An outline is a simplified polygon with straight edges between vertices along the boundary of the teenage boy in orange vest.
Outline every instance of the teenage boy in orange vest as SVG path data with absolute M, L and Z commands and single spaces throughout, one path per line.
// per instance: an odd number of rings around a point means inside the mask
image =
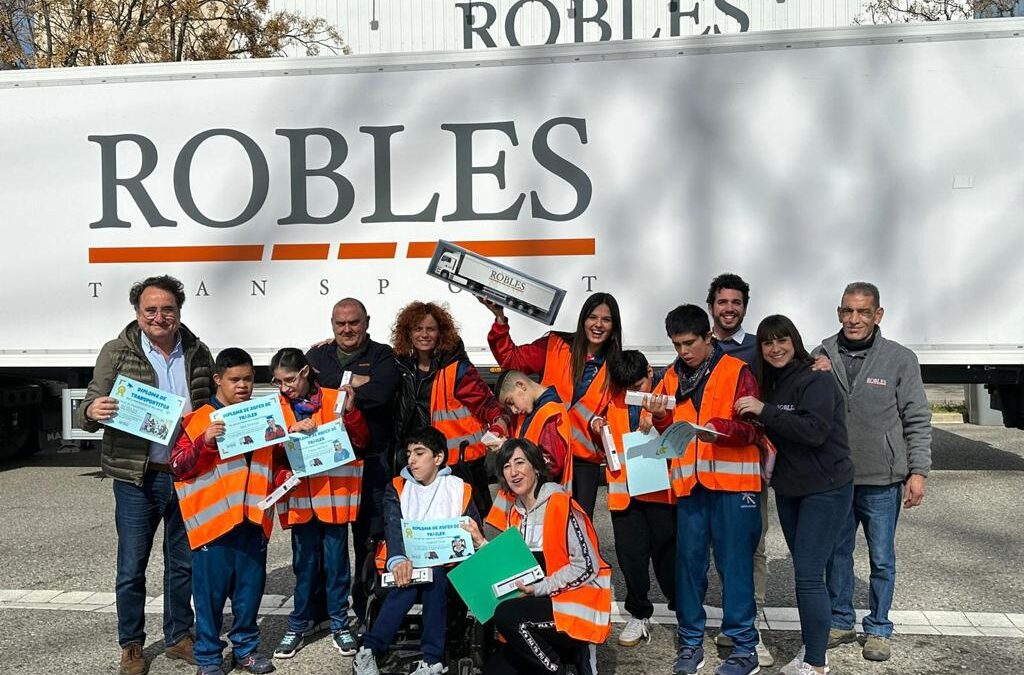
M 696 673 L 704 663 L 703 642 L 706 618 L 703 606 L 709 566 L 709 543 L 713 546 L 716 565 L 722 580 L 723 594 L 722 632 L 732 640 L 733 652 L 716 670 L 716 675 L 749 675 L 758 671 L 752 560 L 761 532 L 759 492 L 761 488 L 759 452 L 755 445 L 757 430 L 749 423 L 734 417 L 734 401 L 743 396 L 759 396 L 756 380 L 746 363 L 727 354 L 713 341 L 707 312 L 695 305 L 682 305 L 669 312 L 665 320 L 666 332 L 678 355 L 653 393 L 675 396 L 676 406 L 670 415 L 663 401 L 655 400 L 648 404 L 656 427 L 662 430 L 674 421 L 686 421 L 716 430 L 717 435 L 701 431 L 669 465 L 672 488 L 677 500 L 677 538 L 676 611 L 678 627 L 678 650 L 672 673 L 676 675 Z
M 413 566 L 405 552 L 401 523 L 403 519 L 415 521 L 446 519 L 468 516 L 481 528 L 482 523 L 472 499 L 472 487 L 445 467 L 448 451 L 446 437 L 434 427 L 424 427 L 412 432 L 404 441 L 408 460 L 400 475 L 386 487 L 383 506 L 387 557 L 385 568 L 395 576 L 396 587 L 389 592 L 371 629 L 364 634 L 362 647 L 353 660 L 353 674 L 358 675 L 379 675 L 376 657 L 386 653 L 410 608 L 419 600 L 422 605 L 422 625 L 421 650 L 423 658 L 411 675 L 433 675 L 445 672 L 443 664 L 447 622 L 447 568 L 443 566 L 432 567 L 433 581 L 420 585 L 410 585 Z
M 654 372 L 643 354 L 635 350 L 624 350 L 618 359 L 609 365 L 609 375 L 612 385 L 612 396 L 604 418 L 596 417 L 591 422 L 591 430 L 600 437 L 602 429 L 607 425 L 620 456 L 620 470 L 614 471 L 606 467 L 608 490 L 608 506 L 612 522 L 617 560 L 626 584 L 626 596 L 624 606 L 630 617 L 619 636 L 619 645 L 634 646 L 651 639 L 649 630 L 653 607 L 648 595 L 650 588 L 649 568 L 653 564 L 655 576 L 671 611 L 675 606 L 676 524 L 675 497 L 671 489 L 631 497 L 628 491 L 623 435 L 637 431 L 649 431 L 652 427 L 651 415 L 639 405 L 627 405 L 624 398 L 627 390 L 651 393 L 654 386 Z M 667 476 L 668 463 L 663 464 Z
M 171 451 L 170 464 L 176 479 L 175 485 L 193 556 L 192 590 L 196 614 L 196 641 L 194 651 L 199 675 L 220 675 L 233 669 L 254 673 L 269 673 L 276 670 L 269 659 L 258 651 L 260 639 L 257 616 L 265 585 L 267 546 L 272 527 L 272 510 L 262 511 L 256 505 L 273 491 L 274 446 L 226 459 L 220 459 L 216 439 L 224 435 L 224 421 L 211 422 L 210 415 L 215 409 L 249 400 L 252 394 L 255 373 L 251 356 L 240 348 L 227 348 L 217 355 L 213 377 L 217 389 L 209 402 L 183 419 L 184 431 Z M 220 639 L 225 601 L 231 597 L 233 620 L 229 636 L 233 650 L 232 665 L 226 669 L 222 667 L 224 642 Z
M 511 425 L 511 435 L 516 438 L 523 438 L 531 441 L 541 449 L 553 481 L 560 483 L 567 491 L 571 490 L 573 465 L 571 451 L 571 421 L 568 410 L 554 387 L 538 384 L 521 371 L 511 370 L 503 373 L 496 384 L 497 397 L 500 403 L 510 409 L 514 416 Z M 505 490 L 499 490 L 485 521 L 497 527 L 505 521 L 516 498 Z

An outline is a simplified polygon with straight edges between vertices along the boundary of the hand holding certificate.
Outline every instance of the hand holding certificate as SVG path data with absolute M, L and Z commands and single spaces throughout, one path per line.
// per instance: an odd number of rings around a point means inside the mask
M 470 533 L 461 526 L 468 519 L 464 516 L 459 518 L 418 521 L 402 520 L 402 529 L 406 555 L 410 560 L 414 568 L 432 567 L 462 561 L 474 554 L 475 550 Z
M 215 410 L 210 416 L 212 421 L 224 420 L 225 428 L 224 436 L 217 440 L 218 451 L 222 460 L 279 443 L 286 437 L 284 416 L 277 395 L 275 395 L 256 398 Z
M 321 473 L 350 462 L 356 458 L 351 442 L 340 419 L 322 425 L 310 434 L 290 434 L 284 444 L 290 466 L 295 476 L 302 477 Z
M 648 434 L 639 431 L 626 434 L 622 436 L 627 470 L 626 477 L 628 494 L 634 496 L 667 490 L 670 486 L 668 466 L 667 461 L 670 457 L 668 450 L 662 443 L 662 438 L 652 429 Z
M 119 374 L 114 383 L 110 396 L 118 402 L 116 414 L 108 420 L 101 422 L 105 425 L 154 442 L 169 445 L 177 429 L 185 403 L 184 398 L 126 377 Z

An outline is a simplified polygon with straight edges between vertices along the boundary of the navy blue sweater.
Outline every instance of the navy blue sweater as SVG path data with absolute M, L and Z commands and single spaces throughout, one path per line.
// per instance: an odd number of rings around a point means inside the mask
M 778 494 L 793 497 L 823 492 L 840 487 L 853 480 L 854 471 L 847 439 L 845 404 L 830 372 L 813 372 L 807 363 L 793 361 L 780 370 L 771 369 L 777 378 L 765 396 L 766 400 L 760 419 L 778 452 L 771 484 Z

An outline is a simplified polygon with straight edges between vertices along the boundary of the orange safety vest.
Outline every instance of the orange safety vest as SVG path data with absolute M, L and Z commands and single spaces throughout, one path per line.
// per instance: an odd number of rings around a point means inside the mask
M 630 431 L 629 412 L 622 393 L 618 395 L 610 402 L 606 412 L 606 421 L 617 446 L 621 467 L 619 471 L 611 471 L 606 465 L 606 475 L 608 487 L 608 508 L 612 511 L 621 511 L 627 509 L 631 498 L 628 491 L 626 461 L 622 437 Z M 635 496 L 637 500 L 651 503 L 674 504 L 676 500 L 672 490 L 668 490 Z M 642 411 L 641 416 L 650 415 L 646 411 Z M 666 474 L 668 471 L 668 462 L 665 466 Z
M 386 572 L 386 564 L 388 557 L 386 541 L 383 540 L 378 543 L 375 556 L 375 565 L 378 572 L 382 573 Z M 469 483 L 464 481 L 464 488 L 462 506 L 460 513 L 465 514 L 472 500 L 472 487 Z M 399 476 L 392 479 L 392 484 L 395 488 L 400 499 L 405 486 L 406 480 L 403 476 Z
M 673 491 L 678 498 L 688 496 L 698 482 L 708 489 L 731 492 L 759 492 L 761 488 L 760 455 L 756 445 L 728 447 L 702 441 L 694 437 L 681 457 L 673 458 L 669 464 Z M 673 414 L 674 421 L 686 421 L 704 426 L 712 418 L 732 419 L 735 395 L 741 372 L 746 363 L 725 353 L 710 374 L 705 386 L 699 414 L 690 399 L 675 406 Z M 678 389 L 678 376 L 672 364 L 654 393 L 675 396 Z
M 273 525 L 271 512 L 259 509 L 258 504 L 272 492 L 272 478 L 273 446 L 253 451 L 250 465 L 242 455 L 223 460 L 217 455 L 211 469 L 191 479 L 174 481 L 174 484 L 191 549 L 195 550 L 215 540 L 246 520 L 262 527 L 265 536 L 269 539 Z M 184 431 L 193 443 L 204 434 L 211 423 L 210 414 L 216 408 L 207 404 L 184 417 Z
M 544 514 L 542 550 L 546 572 L 553 573 L 569 564 L 568 537 L 577 535 L 570 533 L 570 508 L 576 514 L 575 522 L 584 524 L 587 536 L 598 558 L 599 567 L 595 578 L 581 586 L 565 589 L 551 596 L 556 629 L 578 640 L 598 644 L 604 643 L 610 633 L 611 591 L 611 567 L 600 557 L 598 540 L 595 528 L 580 506 L 565 492 L 556 492 L 549 497 Z M 495 526 L 500 530 L 519 527 L 522 518 L 518 510 L 513 508 L 503 523 Z
M 487 449 L 481 439 L 487 429 L 486 425 L 475 417 L 455 396 L 456 378 L 459 362 L 455 361 L 434 374 L 430 400 L 430 418 L 432 426 L 443 433 L 447 440 L 448 453 L 447 466 L 453 466 L 458 463 L 460 444 L 465 441 L 469 442 L 464 455 L 465 461 L 473 461 L 486 457 Z
M 354 522 L 357 517 L 361 499 L 361 489 L 364 461 L 357 459 L 346 464 L 315 475 L 301 478 L 298 485 L 289 492 L 276 506 L 281 527 L 286 528 L 309 522 L 315 517 L 323 523 L 340 524 Z M 337 419 L 338 415 L 334 411 L 340 392 L 335 389 L 321 388 L 322 394 L 321 407 L 310 417 L 318 426 Z M 280 401 L 287 427 L 291 428 L 297 421 L 289 401 L 282 395 Z
M 540 435 L 548 419 L 559 414 L 563 415 L 563 421 L 568 416 L 564 404 L 560 401 L 549 401 L 541 406 L 533 415 L 529 425 L 525 430 L 521 428 L 526 416 L 520 415 L 515 417 L 513 429 L 519 430 L 518 438 L 522 438 L 530 441 L 539 446 Z M 492 507 L 484 521 L 493 525 L 504 522 L 515 500 L 515 495 L 509 491 L 500 488 L 496 494 Z M 572 478 L 572 458 L 567 456 L 564 461 L 562 477 L 559 482 L 569 495 L 571 494 Z M 564 421 L 559 428 L 559 432 L 566 444 L 566 448 L 570 447 L 570 424 Z M 496 470 L 500 472 L 503 468 L 497 466 Z
M 607 383 L 607 371 L 606 364 L 602 364 L 584 395 L 568 408 L 571 427 L 571 455 L 593 463 L 601 464 L 604 460 L 604 455 L 591 438 L 589 430 L 589 422 L 594 416 L 603 414 L 610 398 Z M 572 401 L 574 388 L 572 377 L 572 360 L 571 347 L 558 334 L 550 333 L 548 337 L 544 367 L 541 378 L 541 384 L 555 387 L 562 401 Z

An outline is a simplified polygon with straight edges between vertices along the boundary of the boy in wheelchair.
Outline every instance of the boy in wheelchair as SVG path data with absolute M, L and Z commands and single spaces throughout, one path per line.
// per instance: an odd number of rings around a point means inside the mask
M 353 674 L 358 675 L 380 675 L 377 659 L 387 653 L 412 606 L 418 602 L 422 605 L 420 650 L 422 658 L 412 675 L 432 675 L 446 672 L 443 664 L 449 620 L 447 566 L 432 567 L 433 579 L 429 583 L 411 584 L 413 567 L 405 552 L 401 526 L 401 519 L 417 521 L 455 518 L 466 515 L 482 526 L 481 518 L 473 504 L 471 486 L 453 474 L 445 465 L 447 457 L 447 440 L 442 433 L 430 426 L 412 432 L 404 441 L 409 463 L 386 489 L 384 499 L 385 543 L 386 553 L 377 556 L 385 561 L 384 570 L 394 575 L 396 585 L 387 593 L 371 626 L 363 636 L 363 645 L 353 660 Z M 462 608 L 460 613 L 463 618 L 466 610 Z

